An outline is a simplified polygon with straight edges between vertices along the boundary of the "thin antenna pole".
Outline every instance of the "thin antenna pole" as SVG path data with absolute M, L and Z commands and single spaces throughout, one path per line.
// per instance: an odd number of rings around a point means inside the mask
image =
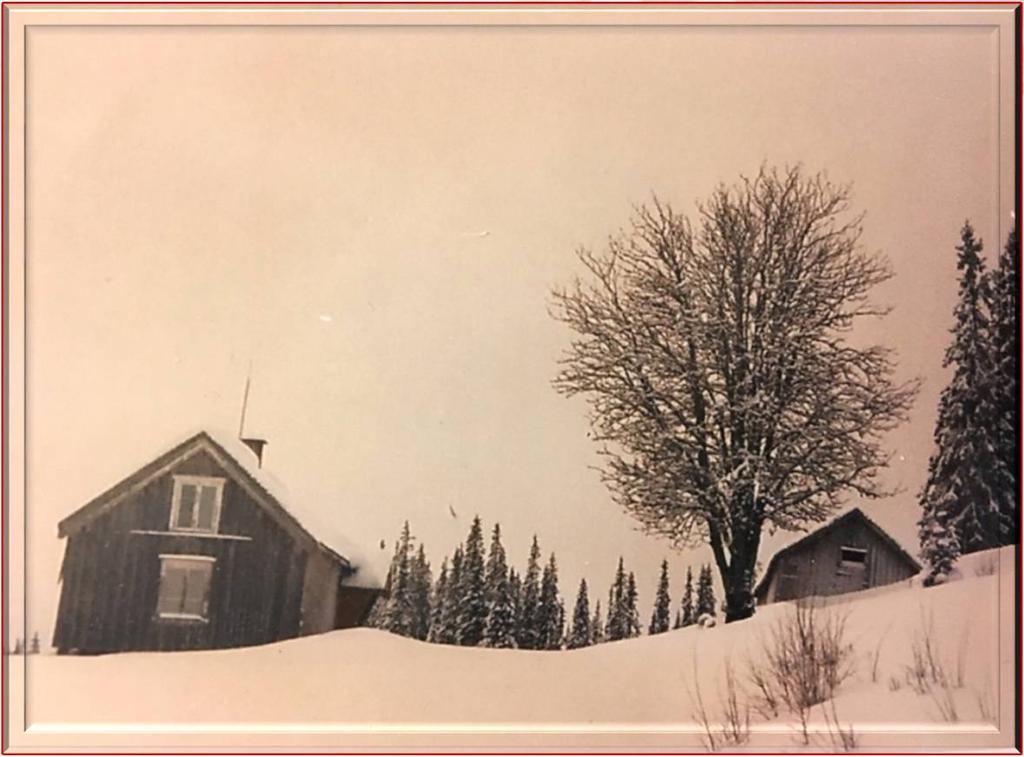
M 244 432 L 244 426 L 251 379 L 251 373 L 252 365 L 250 360 L 249 369 L 244 387 L 243 398 L 241 408 L 238 438 L 243 438 Z

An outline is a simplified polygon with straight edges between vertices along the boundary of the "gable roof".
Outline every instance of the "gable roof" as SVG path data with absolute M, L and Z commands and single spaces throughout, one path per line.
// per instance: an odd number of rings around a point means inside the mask
M 781 559 L 793 552 L 814 542 L 831 532 L 855 520 L 859 520 L 871 530 L 913 569 L 915 573 L 921 571 L 922 567 L 917 560 L 876 523 L 858 508 L 854 508 L 775 553 L 754 590 L 754 597 L 758 596 L 766 589 L 773 573 Z
M 191 434 L 148 462 L 59 522 L 57 535 L 62 538 L 77 532 L 96 517 L 112 508 L 156 478 L 166 473 L 179 463 L 199 452 L 205 451 L 294 538 L 325 553 L 341 566 L 346 585 L 364 588 L 379 588 L 383 585 L 379 566 L 365 556 L 326 519 L 307 510 L 300 513 L 282 484 L 270 473 L 258 465 L 255 455 L 242 441 L 230 435 L 204 429 Z

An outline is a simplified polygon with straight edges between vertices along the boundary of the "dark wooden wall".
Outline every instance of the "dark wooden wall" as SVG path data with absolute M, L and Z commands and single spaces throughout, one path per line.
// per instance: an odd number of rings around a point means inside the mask
M 380 598 L 381 594 L 380 590 L 348 586 L 341 586 L 339 593 L 334 621 L 334 628 L 344 628 L 364 625 L 376 601 Z
M 294 637 L 300 634 L 302 596 L 308 551 L 299 545 L 204 451 L 199 451 L 69 536 L 61 574 L 62 586 L 53 645 L 62 652 L 96 653 L 133 650 L 175 650 L 245 646 Z M 156 617 L 161 553 L 208 555 L 216 559 L 210 590 L 208 622 L 174 621 Z M 251 538 L 247 541 L 180 534 L 139 534 L 132 531 L 168 532 L 174 473 L 225 477 L 219 533 Z
M 768 585 L 760 600 L 769 603 L 813 596 L 831 596 L 894 583 L 912 576 L 915 572 L 887 541 L 881 538 L 876 531 L 862 521 L 856 519 L 823 533 L 820 537 L 798 546 L 780 558 Z M 868 550 L 867 562 L 863 571 L 840 568 L 840 549 L 845 546 Z

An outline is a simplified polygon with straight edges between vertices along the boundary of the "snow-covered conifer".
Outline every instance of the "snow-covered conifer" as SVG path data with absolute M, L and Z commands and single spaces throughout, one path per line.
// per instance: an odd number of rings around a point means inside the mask
M 608 610 L 605 632 L 606 640 L 613 641 L 623 639 L 628 637 L 629 621 L 627 579 L 625 571 L 623 558 L 620 556 L 614 579 L 609 591 Z
M 692 568 L 688 566 L 687 569 L 686 579 L 681 604 L 681 617 L 680 619 L 681 627 L 685 627 L 694 624 L 696 617 L 693 582 Z
M 539 633 L 539 649 L 553 650 L 561 648 L 564 622 L 564 611 L 560 606 L 561 601 L 558 591 L 558 584 L 557 567 L 554 553 L 551 554 L 542 574 L 540 598 L 537 614 L 537 626 Z
M 436 643 L 441 643 L 444 632 L 445 602 L 447 597 L 448 567 L 448 561 L 446 556 L 442 561 L 438 576 L 433 588 L 431 599 L 430 622 L 427 640 Z
M 941 396 L 934 434 L 935 449 L 929 461 L 927 480 L 920 495 L 922 514 L 918 524 L 922 556 L 929 565 L 929 582 L 946 573 L 959 555 L 1000 545 L 1010 539 L 1007 514 L 1015 508 L 1013 476 L 998 451 L 1001 425 L 994 384 L 997 372 L 994 364 L 986 308 L 988 289 L 981 252 L 982 245 L 968 222 L 964 224 L 958 249 L 957 267 L 960 272 L 959 295 L 954 311 L 953 340 L 946 352 L 944 365 L 953 368 L 953 375 Z
M 668 560 L 663 560 L 651 619 L 648 633 L 652 635 L 668 631 L 670 627 L 670 608 L 671 602 L 669 593 Z
M 405 521 L 389 571 L 389 578 L 385 588 L 386 598 L 379 627 L 392 633 L 404 636 L 413 636 L 415 625 L 412 568 L 413 555 L 412 548 L 412 538 L 408 521 Z
M 580 583 L 574 609 L 572 624 L 567 644 L 568 649 L 574 649 L 588 646 L 592 643 L 591 634 L 591 622 L 586 580 L 583 578 Z
M 504 547 L 501 543 L 500 525 L 495 523 L 486 567 L 485 588 L 487 615 L 483 639 L 484 646 L 498 648 L 512 648 L 516 647 L 515 630 L 515 612 Z
M 626 637 L 631 638 L 639 636 L 642 631 L 641 623 L 638 610 L 638 593 L 636 584 L 635 576 L 631 570 L 628 577 L 625 608 L 626 628 Z
M 459 586 L 458 624 L 457 643 L 462 646 L 477 646 L 482 642 L 487 615 L 487 606 L 485 594 L 485 566 L 482 528 L 479 516 L 475 516 L 464 549 Z
M 605 642 L 605 630 L 602 617 L 600 600 L 596 600 L 595 606 L 590 625 L 590 644 L 597 644 Z
M 517 622 L 517 637 L 518 647 L 522 649 L 541 649 L 537 618 L 540 601 L 541 583 L 540 550 L 536 535 L 532 542 L 526 572 L 522 580 Z
M 410 594 L 409 601 L 411 613 L 410 634 L 415 639 L 426 640 L 429 633 L 431 618 L 431 597 L 432 577 L 430 565 L 426 557 L 424 546 L 421 542 L 410 564 Z
M 698 579 L 697 594 L 695 612 L 697 620 L 703 615 L 708 615 L 713 618 L 716 614 L 715 600 L 713 588 L 713 578 L 710 565 L 706 565 L 701 568 Z
M 514 568 L 509 567 L 509 588 L 510 598 L 513 610 L 513 633 L 518 645 L 520 608 L 522 589 L 522 582 L 520 576 Z
M 1010 475 L 1012 492 L 1018 492 L 1020 464 L 1017 429 L 1019 417 L 1019 358 L 1020 352 L 1018 310 L 1019 304 L 1017 288 L 1019 280 L 1019 242 L 1015 223 L 1010 232 L 991 276 L 991 312 L 990 339 L 992 352 L 994 404 L 997 417 L 997 453 Z M 1001 544 L 1014 543 L 1018 534 L 1019 524 L 1018 508 L 1015 499 L 1011 496 L 1001 499 L 1003 526 Z
M 455 550 L 452 556 L 441 616 L 442 620 L 441 627 L 435 635 L 438 642 L 448 644 L 458 644 L 458 628 L 462 578 L 463 550 L 460 544 Z

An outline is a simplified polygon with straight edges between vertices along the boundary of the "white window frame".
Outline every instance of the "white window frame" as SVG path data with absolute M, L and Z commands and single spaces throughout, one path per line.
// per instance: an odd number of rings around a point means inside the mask
M 177 620 L 199 622 L 205 623 L 209 621 L 209 600 L 208 595 L 203 614 L 197 614 L 159 611 L 160 595 L 162 588 L 166 564 L 170 562 L 201 562 L 210 564 L 210 570 L 209 583 L 207 588 L 208 592 L 212 589 L 213 575 L 215 568 L 216 558 L 211 556 L 190 554 L 160 554 L 160 583 L 158 587 L 157 604 L 157 617 L 162 620 Z
M 169 522 L 169 530 L 175 532 L 206 534 L 218 534 L 225 478 L 191 475 L 175 475 L 171 510 Z M 190 485 L 198 487 L 213 487 L 215 491 L 212 525 L 210 529 L 197 527 L 199 508 L 199 497 L 198 492 L 193 512 L 192 527 L 184 527 L 177 525 L 178 518 L 181 502 L 182 490 L 184 485 Z

